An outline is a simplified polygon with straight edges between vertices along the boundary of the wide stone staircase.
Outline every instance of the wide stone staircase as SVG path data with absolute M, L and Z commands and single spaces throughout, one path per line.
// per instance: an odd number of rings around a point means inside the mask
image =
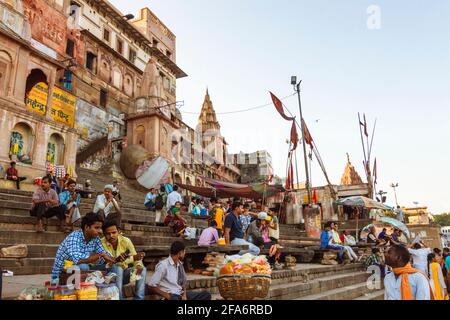
M 0 267 L 14 272 L 14 276 L 29 275 L 49 275 L 51 270 L 59 243 L 65 238 L 66 234 L 57 231 L 58 223 L 56 219 L 48 219 L 47 232 L 38 234 L 34 231 L 36 218 L 30 217 L 29 212 L 31 205 L 31 192 L 5 189 L 0 189 L 0 248 L 25 243 L 28 247 L 28 256 L 24 258 L 0 258 Z M 332 266 L 324 266 L 319 264 L 303 263 L 298 263 L 294 270 L 274 271 L 268 299 L 346 300 L 351 299 L 372 300 L 384 298 L 382 290 L 369 290 L 366 283 L 368 276 L 361 264 L 355 264 Z M 143 200 L 145 193 L 129 185 L 127 181 L 123 181 L 120 186 L 122 197 L 122 211 L 125 235 L 131 238 L 138 251 L 145 251 L 149 253 L 162 252 L 161 256 L 155 255 L 157 261 L 166 255 L 171 243 L 179 238 L 175 237 L 168 227 L 156 225 L 154 213 L 143 209 Z M 282 245 L 289 248 L 302 248 L 315 250 L 319 240 L 308 238 L 299 226 L 282 225 L 280 229 Z M 208 290 L 216 300 L 220 298 L 215 278 L 201 275 L 188 274 L 188 290 Z M 78 182 L 83 183 L 85 179 L 90 179 L 98 192 L 102 191 L 104 185 L 110 183 L 113 179 L 112 175 L 106 175 L 84 169 L 78 169 Z M 196 219 L 188 215 L 184 215 L 189 225 L 199 228 L 207 227 L 207 221 L 203 219 Z M 82 215 L 89 212 L 93 207 L 95 197 L 91 199 L 82 199 L 80 207 Z M 185 241 L 188 247 L 188 252 L 196 247 L 196 241 Z M 146 261 L 151 276 L 150 261 Z

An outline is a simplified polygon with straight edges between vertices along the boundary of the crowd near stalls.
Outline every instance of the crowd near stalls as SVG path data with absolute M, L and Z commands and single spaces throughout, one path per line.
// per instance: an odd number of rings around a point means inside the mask
M 362 259 L 356 255 L 353 248 L 363 247 L 370 248 L 371 254 L 364 261 L 364 265 L 372 272 L 376 272 L 384 282 L 385 290 L 385 300 L 448 300 L 450 277 L 450 256 L 449 249 L 429 248 L 418 236 L 413 240 L 409 240 L 409 231 L 403 223 L 403 217 L 400 213 L 395 221 L 386 217 L 380 220 L 391 222 L 391 226 L 379 225 L 369 225 L 359 231 L 360 237 L 358 243 L 348 230 L 344 230 L 339 234 L 337 222 L 325 222 L 321 237 L 321 250 L 331 250 L 336 253 L 340 264 L 344 264 L 348 261 L 353 262 L 358 262 Z

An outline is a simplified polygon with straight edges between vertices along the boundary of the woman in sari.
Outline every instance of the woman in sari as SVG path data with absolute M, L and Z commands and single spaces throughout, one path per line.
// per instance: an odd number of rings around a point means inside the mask
M 171 227 L 174 233 L 178 236 L 183 236 L 186 226 L 186 222 L 182 216 L 181 215 L 181 204 L 180 202 L 176 202 L 174 206 L 168 211 L 168 214 L 164 222 L 165 225 Z
M 430 284 L 434 294 L 435 300 L 448 300 L 447 288 L 445 282 L 440 264 L 438 263 L 438 259 L 435 253 L 430 253 L 428 256 L 428 261 L 429 265 L 428 269 L 430 281 Z

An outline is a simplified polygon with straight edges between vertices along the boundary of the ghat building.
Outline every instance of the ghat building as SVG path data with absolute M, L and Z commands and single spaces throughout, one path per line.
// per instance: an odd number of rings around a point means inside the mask
M 134 19 L 129 17 L 104 0 L 0 0 L 0 120 L 2 132 L 0 136 L 0 163 L 5 169 L 11 160 L 15 160 L 22 176 L 32 178 L 44 175 L 49 168 L 61 167 L 75 176 L 77 167 L 97 170 L 102 166 L 115 164 L 123 147 L 132 144 L 139 144 L 154 156 L 161 155 L 171 163 L 172 178 L 175 182 L 199 185 L 199 175 L 236 181 L 240 170 L 227 162 L 226 141 L 220 134 L 220 126 L 217 121 L 210 97 L 206 94 L 199 122 L 199 131 L 184 124 L 176 102 L 176 81 L 188 75 L 176 64 L 176 37 L 164 23 L 148 8 L 141 9 Z M 216 137 L 203 128 L 215 128 Z

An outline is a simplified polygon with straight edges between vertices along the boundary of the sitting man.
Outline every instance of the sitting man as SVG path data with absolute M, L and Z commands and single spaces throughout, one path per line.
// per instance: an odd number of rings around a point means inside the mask
M 358 261 L 358 257 L 351 247 L 342 243 L 338 233 L 338 227 L 337 223 L 332 223 L 331 225 L 330 238 L 331 244 L 337 245 L 342 247 L 346 252 L 351 262 L 356 262 Z
M 155 272 L 150 280 L 149 285 L 152 291 L 166 300 L 211 300 L 211 294 L 208 292 L 187 292 L 186 288 L 187 278 L 183 264 L 186 252 L 185 250 L 185 246 L 181 241 L 176 241 L 171 245 L 170 252 L 170 256 L 156 265 Z
M 144 200 L 144 204 L 146 208 L 150 211 L 155 211 L 155 206 L 156 192 L 154 188 L 151 188 L 147 194 Z
M 421 271 L 413 268 L 410 263 L 411 256 L 407 249 L 403 246 L 393 246 L 388 249 L 386 256 L 386 264 L 392 268 L 392 272 L 388 273 L 385 277 L 384 281 L 385 289 L 385 296 L 384 300 L 431 300 L 433 297 L 432 290 L 427 275 Z
M 389 238 L 389 236 L 387 234 L 387 229 L 385 228 L 383 228 L 381 233 L 378 236 L 378 240 L 386 242 L 388 242 Z
M 258 256 L 260 252 L 260 248 L 249 242 L 244 239 L 244 234 L 241 222 L 239 217 L 241 214 L 243 209 L 243 205 L 238 202 L 234 202 L 232 206 L 232 213 L 228 214 L 225 220 L 224 226 L 225 230 L 225 240 L 227 245 L 247 245 L 249 250 L 243 250 L 239 252 L 240 255 L 244 254 L 248 252 L 254 255 Z
M 6 176 L 7 180 L 13 181 L 17 182 L 16 183 L 17 190 L 20 190 L 20 182 L 26 180 L 26 178 L 24 177 L 20 177 L 16 168 L 16 162 L 11 162 L 10 164 L 10 168 L 8 168 L 6 172 Z
M 44 231 L 43 224 L 43 218 L 50 218 L 56 215 L 60 221 L 60 231 L 64 232 L 65 230 L 64 226 L 65 216 L 65 207 L 59 203 L 58 195 L 55 190 L 51 189 L 51 181 L 49 177 L 45 176 L 42 180 L 42 184 L 34 193 L 32 197 L 32 207 L 30 213 L 31 216 L 35 216 L 37 219 L 36 231 L 39 233 Z
M 120 227 L 121 223 L 121 216 L 120 207 L 112 193 L 114 188 L 112 185 L 106 185 L 104 188 L 104 192 L 102 195 L 98 195 L 94 206 L 93 213 L 99 213 L 103 215 L 104 219 L 108 218 L 109 219 L 115 219 Z
M 247 228 L 246 235 L 247 241 L 257 246 L 257 247 L 261 247 L 265 244 L 264 243 L 262 236 L 262 221 L 266 219 L 268 215 L 264 213 L 260 213 L 258 219 L 250 223 L 249 227 Z
M 356 246 L 356 239 L 351 235 L 349 231 L 345 230 L 344 230 L 341 235 L 341 238 L 340 238 L 343 244 L 347 246 Z
M 60 273 L 64 271 L 64 265 L 66 260 L 71 262 L 82 270 L 106 270 L 106 263 L 115 263 L 115 261 L 105 250 L 102 245 L 99 235 L 101 232 L 103 221 L 103 216 L 91 212 L 82 218 L 81 225 L 81 229 L 73 232 L 65 238 L 58 248 L 55 261 L 52 270 L 52 282 L 57 283 L 60 276 Z
M 120 202 L 122 199 L 120 192 L 119 185 L 119 184 L 118 180 L 114 180 L 113 183 L 113 188 L 112 193 L 114 197 L 115 198 L 117 198 Z
M 73 231 L 73 224 L 78 221 L 81 217 L 79 210 L 80 201 L 81 197 L 79 193 L 77 193 L 75 189 L 76 187 L 76 182 L 71 179 L 66 184 L 68 189 L 64 191 L 59 195 L 59 200 L 61 205 L 64 206 L 64 210 L 66 218 L 66 232 Z
M 112 220 L 107 220 L 102 227 L 104 237 L 101 240 L 103 246 L 108 253 L 114 258 L 116 262 L 111 271 L 117 275 L 116 284 L 119 290 L 120 299 L 123 300 L 123 284 L 129 283 L 133 271 L 139 279 L 136 279 L 135 294 L 135 300 L 144 300 L 145 296 L 146 276 L 147 271 L 142 262 L 142 260 L 146 253 L 137 253 L 133 244 L 129 238 L 122 236 L 119 232 L 119 228 L 116 221 Z
M 372 254 L 366 259 L 365 263 L 365 267 L 367 268 L 373 265 L 374 265 L 380 268 L 381 276 L 383 279 L 385 275 L 385 270 L 386 266 L 385 265 L 385 261 L 383 253 L 381 252 L 379 248 L 373 248 L 372 250 Z
M 198 246 L 208 246 L 216 244 L 219 238 L 218 232 L 216 228 L 217 226 L 216 221 L 212 220 L 211 220 L 209 224 L 210 226 L 202 231 L 198 242 Z
M 320 238 L 321 246 L 320 244 L 320 249 L 326 249 L 337 250 L 339 251 L 337 255 L 339 263 L 343 261 L 344 248 L 342 246 L 334 245 L 336 244 L 331 244 L 332 237 L 330 233 L 331 233 L 331 228 L 332 222 L 328 222 L 324 225 L 324 229 L 321 234 Z

